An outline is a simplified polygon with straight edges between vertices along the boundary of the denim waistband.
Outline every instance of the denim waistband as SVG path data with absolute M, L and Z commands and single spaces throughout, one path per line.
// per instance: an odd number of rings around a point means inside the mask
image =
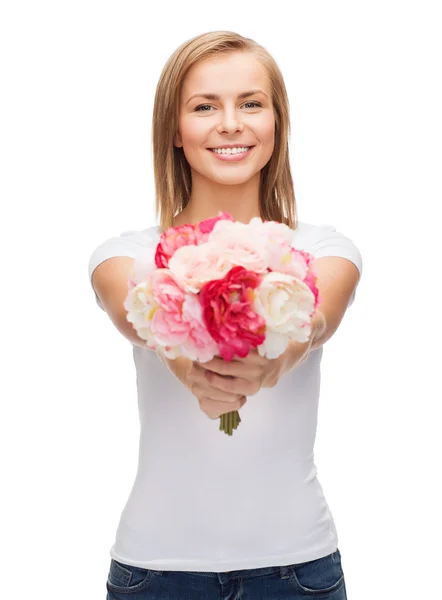
M 224 584 L 240 578 L 247 578 L 260 577 L 278 573 L 281 579 L 287 579 L 290 575 L 290 568 L 287 566 L 271 566 L 273 567 L 254 568 L 256 569 L 237 570 L 226 572 L 202 572 L 186 571 L 183 573 L 212 578 L 218 578 L 219 582 Z M 165 572 L 160 570 L 155 572 L 160 573 Z

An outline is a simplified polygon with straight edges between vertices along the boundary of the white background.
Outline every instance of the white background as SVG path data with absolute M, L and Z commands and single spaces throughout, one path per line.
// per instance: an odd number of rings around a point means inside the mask
M 139 429 L 132 348 L 95 303 L 87 272 L 89 256 L 101 241 L 130 229 L 142 229 L 155 223 L 151 138 L 151 120 L 155 88 L 163 65 L 178 45 L 196 34 L 226 28 L 256 40 L 271 52 L 283 72 L 289 94 L 292 125 L 291 160 L 300 221 L 331 224 L 354 241 L 362 253 L 365 267 L 353 306 L 324 350 L 316 457 L 318 475 L 336 522 L 349 600 L 379 600 L 429 598 L 440 592 L 438 577 L 441 555 L 440 341 L 441 187 L 441 22 L 434 2 L 306 2 L 249 2 L 42 1 L 4 3 L 0 11 L 0 93 L 2 310 L 1 443 L 3 493 L 1 500 L 1 594 L 5 599 L 39 597 L 68 600 L 106 598 L 105 584 L 116 526 L 136 473 Z

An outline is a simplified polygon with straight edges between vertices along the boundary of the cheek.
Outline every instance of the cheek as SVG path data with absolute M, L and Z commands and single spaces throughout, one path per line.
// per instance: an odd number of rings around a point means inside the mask
M 274 122 L 266 122 L 261 129 L 257 134 L 259 139 L 262 146 L 262 151 L 261 156 L 265 163 L 266 164 L 271 157 L 274 151 L 275 140 Z
M 262 139 L 263 143 L 269 144 L 273 145 L 275 141 L 275 122 L 273 118 L 265 121 L 262 125 Z
M 203 124 L 196 121 L 184 121 L 181 126 L 182 137 L 184 145 L 192 146 L 195 145 L 199 145 L 205 140 L 206 134 L 206 128 L 204 128 Z
M 263 136 L 261 139 L 262 148 L 261 157 L 261 169 L 268 163 L 272 156 L 274 152 L 275 144 L 275 136 L 273 128 L 267 130 L 263 132 Z

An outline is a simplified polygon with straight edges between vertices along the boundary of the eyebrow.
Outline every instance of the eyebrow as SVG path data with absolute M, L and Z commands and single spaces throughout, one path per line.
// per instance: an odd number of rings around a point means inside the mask
M 200 97 L 204 98 L 208 100 L 218 100 L 221 98 L 217 94 L 207 93 L 198 93 L 193 95 L 187 100 L 186 105 L 190 102 L 190 100 L 196 97 Z M 243 99 L 255 94 L 260 93 L 267 97 L 267 95 L 263 91 L 259 89 L 254 89 L 256 90 L 252 90 L 240 93 L 237 98 Z

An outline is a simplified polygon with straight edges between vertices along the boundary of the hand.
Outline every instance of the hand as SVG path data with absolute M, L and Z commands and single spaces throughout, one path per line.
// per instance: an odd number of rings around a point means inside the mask
M 205 376 L 212 386 L 225 392 L 247 396 L 255 394 L 262 388 L 270 388 L 275 386 L 283 374 L 291 370 L 304 360 L 308 354 L 310 342 L 302 343 L 290 340 L 285 352 L 275 359 L 269 359 L 260 355 L 256 348 L 249 351 L 248 355 L 243 358 L 237 357 L 231 361 L 226 361 L 220 357 L 215 357 L 210 361 L 200 364 L 206 371 Z
M 205 376 L 208 382 L 215 388 L 222 391 L 235 394 L 241 394 L 245 396 L 250 396 L 255 394 L 263 387 L 267 388 L 275 386 L 283 370 L 284 361 L 282 355 L 275 359 L 270 359 L 260 356 L 256 349 L 251 349 L 245 358 L 237 357 L 230 361 L 226 361 L 220 357 L 215 357 L 211 360 L 200 365 L 205 369 Z
M 210 419 L 218 419 L 221 415 L 238 410 L 246 403 L 247 399 L 242 393 L 220 389 L 212 385 L 206 376 L 207 371 L 203 368 L 203 364 L 196 361 L 192 361 L 186 377 L 186 383 L 188 388 L 198 400 L 201 409 Z M 229 379 L 226 377 L 220 376 L 220 379 Z
M 202 363 L 196 362 L 182 356 L 175 359 L 170 359 L 160 354 L 159 358 L 165 363 L 168 368 L 191 393 L 197 398 L 201 409 L 210 419 L 217 419 L 222 415 L 239 409 L 244 405 L 247 400 L 242 394 L 226 392 L 213 387 L 206 377 Z

